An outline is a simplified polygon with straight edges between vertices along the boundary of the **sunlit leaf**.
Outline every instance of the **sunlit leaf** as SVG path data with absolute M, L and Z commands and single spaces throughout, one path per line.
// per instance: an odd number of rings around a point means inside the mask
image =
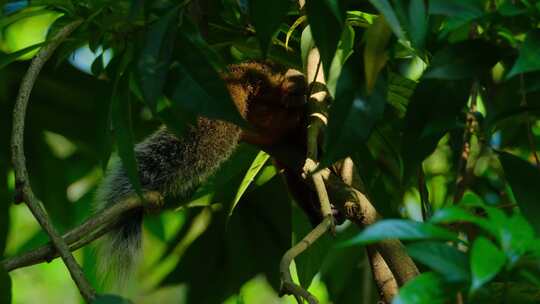
M 47 44 L 47 42 L 43 42 L 41 43 L 35 44 L 22 49 L 12 53 L 6 54 L 0 53 L 0 69 L 1 69 L 20 58 L 20 57 L 37 49 L 46 44 Z
M 506 260 L 504 253 L 497 248 L 491 241 L 483 237 L 479 237 L 475 241 L 472 247 L 470 261 L 471 265 L 472 281 L 471 290 L 476 290 L 495 277 L 504 265 Z
M 455 297 L 452 293 L 453 289 L 449 282 L 445 281 L 440 275 L 430 272 L 421 274 L 409 282 L 408 282 L 401 288 L 400 288 L 398 296 L 392 301 L 392 304 L 445 304 Z
M 375 84 L 378 78 L 380 72 L 385 65 L 388 59 L 388 54 L 386 49 L 391 36 L 391 30 L 383 17 L 379 17 L 367 30 L 365 36 L 364 63 L 364 69 L 366 80 L 367 91 L 370 92 L 374 89 Z
M 257 175 L 271 156 L 263 151 L 260 151 L 252 163 L 245 175 L 238 189 L 229 211 L 229 216 L 231 216 L 238 203 L 248 188 L 252 183 Z

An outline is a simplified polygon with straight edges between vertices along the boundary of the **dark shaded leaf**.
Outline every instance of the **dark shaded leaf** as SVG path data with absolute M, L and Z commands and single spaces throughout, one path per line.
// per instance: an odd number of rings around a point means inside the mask
M 100 295 L 96 297 L 96 299 L 91 303 L 94 304 L 131 304 L 132 302 L 121 297 L 116 295 Z
M 352 56 L 345 65 L 341 73 L 337 86 L 335 100 L 332 104 L 329 115 L 329 122 L 325 140 L 325 147 L 326 151 L 321 162 L 323 166 L 328 165 L 340 159 L 353 154 L 358 147 L 366 142 L 375 124 L 381 117 L 383 113 L 385 104 L 386 87 L 383 80 L 379 79 L 373 92 L 369 96 L 361 86 L 362 82 L 359 69 L 361 66 L 356 59 L 357 56 Z
M 428 19 L 426 9 L 425 0 L 411 0 L 409 3 L 409 21 L 408 30 L 411 42 L 413 47 L 417 49 L 423 49 L 424 47 L 427 34 L 428 30 Z
M 538 188 L 537 183 L 540 179 L 540 171 L 530 163 L 520 158 L 505 152 L 499 152 L 499 160 L 500 160 L 504 170 L 506 178 L 512 189 L 514 195 L 522 213 L 534 228 L 536 233 L 540 235 L 540 219 L 538 216 L 540 213 L 540 193 L 537 188 Z
M 424 78 L 429 79 L 465 79 L 480 76 L 488 72 L 500 59 L 497 47 L 489 43 L 477 40 L 473 40 L 451 45 L 435 53 L 430 66 L 424 73 Z
M 327 86 L 329 93 L 330 91 L 331 96 L 335 96 L 336 91 L 337 83 L 341 74 L 342 69 L 344 65 L 350 56 L 353 52 L 353 50 L 355 39 L 355 33 L 353 28 L 349 25 L 345 25 L 340 41 L 330 68 L 329 75 L 326 80 L 327 80 Z
M 472 83 L 469 81 L 457 81 L 425 80 L 419 84 L 414 93 L 408 106 L 405 121 L 404 133 L 401 146 L 403 161 L 405 166 L 403 176 L 406 180 L 415 175 L 419 164 L 434 151 L 439 141 L 448 131 L 461 127 L 460 122 L 458 119 L 462 109 L 465 105 L 468 99 L 470 90 Z
M 321 267 L 319 266 L 321 280 L 325 283 L 329 296 L 333 303 L 374 303 L 377 292 L 372 279 L 365 281 L 366 277 L 371 277 L 371 269 L 364 250 L 358 250 L 358 248 L 352 247 L 350 248 L 330 248 L 328 253 L 325 257 Z M 356 227 L 352 226 L 338 234 L 333 243 L 348 239 L 357 233 Z
M 345 15 L 345 10 L 342 1 L 336 0 L 322 0 L 318 1 L 306 1 L 306 8 L 308 20 L 315 43 L 319 50 L 325 74 L 325 75 L 329 75 L 329 71 L 343 30 Z
M 118 152 L 123 168 L 125 171 L 131 184 L 139 195 L 142 195 L 142 191 L 141 184 L 139 179 L 137 163 L 134 150 L 134 142 L 132 130 L 131 105 L 130 91 L 124 80 L 119 80 L 114 88 L 111 103 L 111 113 L 112 125 L 114 129 L 114 133 L 118 148 Z
M 163 95 L 163 91 L 167 77 L 172 56 L 173 47 L 175 42 L 177 23 L 179 22 L 180 8 L 176 6 L 150 26 L 146 35 L 145 42 L 137 64 L 138 76 L 140 82 L 143 95 L 146 102 L 152 111 L 156 111 L 157 101 L 159 97 Z
M 0 304 L 11 304 L 12 298 L 12 282 L 10 277 L 7 271 L 4 270 L 3 267 L 0 267 Z
M 527 34 L 526 38 L 522 46 L 521 45 L 519 56 L 516 62 L 507 76 L 507 79 L 511 78 L 518 74 L 523 73 L 531 72 L 540 70 L 540 30 L 533 30 Z
M 291 4 L 290 0 L 275 0 L 271 1 L 257 0 L 249 0 L 249 9 L 251 20 L 255 27 L 256 34 L 264 54 L 267 54 L 272 40 L 280 25 L 286 15 Z
M 453 282 L 466 282 L 469 278 L 469 269 L 468 260 L 466 254 L 454 247 L 444 243 L 436 242 L 420 242 L 407 245 L 407 252 L 412 258 L 431 268 L 444 276 L 445 280 Z
M 175 105 L 189 113 L 200 115 L 210 118 L 226 120 L 241 126 L 246 126 L 246 123 L 239 113 L 223 81 L 214 67 L 215 59 L 210 57 L 212 52 L 207 45 L 203 45 L 183 30 L 178 37 L 179 42 L 182 46 L 179 50 L 179 63 L 176 67 L 172 100 Z
M 347 246 L 374 243 L 382 240 L 389 239 L 414 240 L 457 240 L 457 234 L 443 228 L 428 223 L 424 223 L 407 220 L 390 219 L 392 220 L 383 220 L 369 226 L 356 236 L 342 244 L 342 246 Z
M 279 285 L 279 272 L 277 267 L 282 255 L 290 246 L 291 227 L 289 221 L 283 221 L 284 218 L 290 218 L 290 201 L 284 184 L 280 176 L 275 176 L 272 180 L 246 194 L 240 202 L 225 228 L 227 220 L 227 212 L 212 213 L 212 222 L 206 231 L 188 249 L 173 272 L 168 275 L 162 284 L 175 284 L 183 282 L 189 283 L 189 290 L 186 302 L 205 304 L 221 303 L 230 296 L 238 292 L 243 284 L 260 273 L 264 273 L 272 286 L 277 289 Z M 233 184 L 238 185 L 241 181 L 243 174 L 239 174 Z M 230 195 L 230 200 L 235 195 L 234 190 Z M 208 292 L 209 288 L 213 291 Z

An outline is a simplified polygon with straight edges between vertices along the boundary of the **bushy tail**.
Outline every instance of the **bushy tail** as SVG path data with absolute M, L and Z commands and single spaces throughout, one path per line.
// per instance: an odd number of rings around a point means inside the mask
M 139 258 L 141 250 L 142 234 L 142 223 L 144 210 L 141 208 L 126 213 L 125 215 L 103 239 L 98 246 L 98 259 L 100 272 L 105 278 L 113 280 L 121 284 L 125 282 L 132 272 Z
M 142 207 L 131 210 L 122 215 L 114 225 L 112 229 L 100 240 L 97 247 L 98 265 L 99 275 L 105 280 L 117 282 L 121 285 L 125 282 L 132 272 L 140 255 L 142 239 L 142 225 L 144 210 Z M 111 167 L 96 194 L 95 207 L 98 212 L 120 201 L 134 192 L 118 161 L 115 161 Z

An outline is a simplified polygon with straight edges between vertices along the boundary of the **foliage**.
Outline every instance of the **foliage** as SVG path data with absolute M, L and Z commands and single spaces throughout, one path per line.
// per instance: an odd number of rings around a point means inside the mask
M 333 303 L 375 303 L 372 282 L 355 292 L 370 272 L 360 246 L 388 239 L 403 239 L 410 256 L 421 265 L 422 274 L 403 286 L 393 303 L 481 303 L 536 303 L 540 301 L 540 193 L 536 185 L 540 179 L 538 158 L 540 94 L 540 4 L 527 0 L 344 0 L 308 1 L 303 11 L 290 1 L 230 0 L 186 1 L 94 0 L 39 0 L 31 1 L 0 1 L 4 8 L 0 20 L 0 201 L 0 256 L 13 256 L 45 243 L 47 238 L 21 207 L 9 205 L 14 189 L 9 147 L 12 103 L 29 59 L 48 39 L 26 31 L 33 26 L 41 26 L 50 36 L 69 21 L 84 19 L 83 25 L 65 41 L 41 74 L 32 95 L 26 126 L 26 153 L 32 186 L 49 211 L 56 227 L 63 231 L 91 215 L 92 196 L 113 151 L 119 154 L 134 186 L 138 184 L 132 145 L 164 123 L 179 135 L 199 115 L 247 126 L 233 104 L 219 73 L 230 63 L 264 58 L 288 67 L 304 69 L 308 48 L 317 45 L 332 98 L 321 161 L 326 167 L 346 157 L 353 158 L 369 198 L 386 219 L 360 232 L 350 223 L 338 228 L 336 238 L 326 237 L 296 260 L 296 271 L 300 284 Z M 282 254 L 311 228 L 304 215 L 295 208 L 276 166 L 258 149 L 243 144 L 231 159 L 177 211 L 146 219 L 144 263 L 125 294 L 136 303 L 178 301 L 193 303 L 240 303 L 257 289 L 260 302 L 275 301 L 279 283 L 278 263 Z M 18 272 L 7 273 L 0 268 L 0 303 L 28 303 L 33 283 Z M 100 286 L 91 247 L 76 253 L 92 286 Z M 37 278 L 62 277 L 64 285 L 43 284 L 41 291 L 72 289 L 66 269 L 58 268 L 54 277 L 41 266 Z M 100 297 L 95 303 L 125 303 L 113 295 Z M 92 55 L 86 62 L 75 55 L 82 50 Z

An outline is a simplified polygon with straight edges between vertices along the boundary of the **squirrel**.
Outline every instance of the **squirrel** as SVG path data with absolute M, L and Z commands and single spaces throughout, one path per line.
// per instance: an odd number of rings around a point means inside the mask
M 134 147 L 140 182 L 143 191 L 157 191 L 164 197 L 187 198 L 211 175 L 227 160 L 241 141 L 256 145 L 262 149 L 269 148 L 274 144 L 300 136 L 305 117 L 306 91 L 306 81 L 301 72 L 266 62 L 248 62 L 228 66 L 222 77 L 239 112 L 252 126 L 252 130 L 244 130 L 229 122 L 199 117 L 195 126 L 190 126 L 180 139 L 163 126 Z M 146 210 L 143 207 L 130 211 L 120 218 L 99 246 L 100 256 L 107 256 L 100 263 L 106 272 L 114 271 L 120 281 L 129 274 L 139 254 L 141 245 L 142 220 Z M 135 190 L 129 181 L 127 175 L 120 162 L 116 159 L 109 168 L 96 193 L 96 209 L 101 210 L 135 194 Z

